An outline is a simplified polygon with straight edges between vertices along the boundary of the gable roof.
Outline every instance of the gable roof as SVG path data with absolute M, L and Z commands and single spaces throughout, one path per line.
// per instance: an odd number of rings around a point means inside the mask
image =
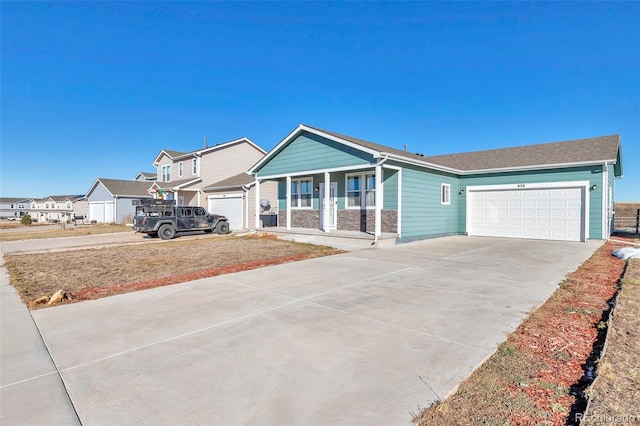
M 497 171 L 522 170 L 544 167 L 578 166 L 608 163 L 616 165 L 616 176 L 621 176 L 622 172 L 620 161 L 620 135 L 615 135 L 515 147 L 445 155 L 431 156 L 410 152 L 306 125 L 301 124 L 249 170 L 253 172 L 268 160 L 302 132 L 307 131 L 372 154 L 374 158 L 391 158 L 395 160 L 458 174 L 484 173 Z
M 146 179 L 156 179 L 157 177 L 157 173 L 155 172 L 139 172 L 135 177 L 134 179 L 135 181 L 138 177 L 142 177 Z
M 163 149 L 155 158 L 153 164 L 158 166 L 158 163 L 163 154 L 167 156 L 174 161 L 192 157 L 196 157 L 240 143 L 247 143 L 256 149 L 264 155 L 266 151 L 257 145 L 248 138 L 244 136 L 243 138 L 237 139 L 231 141 L 219 143 L 215 145 L 208 147 L 188 152 L 182 152 Z
M 65 201 L 67 200 L 71 201 L 75 201 L 84 197 L 84 195 L 79 195 L 75 194 L 77 195 L 57 195 L 47 197 L 50 198 L 57 202 Z
M 98 178 L 87 193 L 87 196 L 93 191 L 98 184 L 102 184 L 114 197 L 120 196 L 129 197 L 133 197 L 150 198 L 151 196 L 149 190 L 152 184 L 151 182 L 139 181 L 122 180 Z
M 180 189 L 189 185 L 197 183 L 201 181 L 201 177 L 193 177 L 190 178 L 179 180 L 168 182 L 161 182 L 155 181 L 152 186 L 156 186 L 163 190 Z M 163 186 L 163 184 L 166 185 L 167 186 Z
M 255 182 L 255 178 L 245 172 L 243 172 L 225 179 L 215 183 L 207 187 L 203 188 L 204 191 L 208 191 L 229 189 L 240 188 L 243 186 L 249 186 Z
M 605 162 L 614 164 L 617 160 L 620 140 L 620 135 L 611 135 L 591 138 L 506 148 L 454 154 L 424 157 L 430 162 L 464 171 L 476 171 L 557 165 L 592 164 Z

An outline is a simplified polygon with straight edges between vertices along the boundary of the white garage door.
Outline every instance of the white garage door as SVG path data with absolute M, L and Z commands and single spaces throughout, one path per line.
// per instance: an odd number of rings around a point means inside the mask
M 99 223 L 104 223 L 104 202 L 89 202 L 89 221 L 95 221 Z
M 95 221 L 99 223 L 110 223 L 115 221 L 114 212 L 114 201 L 100 201 L 96 202 L 89 202 L 89 221 Z
M 469 190 L 467 199 L 468 219 L 467 231 L 469 235 L 553 240 L 580 241 L 585 241 L 584 194 L 584 187 L 568 188 L 510 189 L 496 190 Z
M 229 196 L 222 198 L 209 198 L 208 203 L 208 209 L 210 213 L 222 215 L 227 217 L 231 229 L 242 229 L 243 227 L 242 219 L 243 215 L 243 200 L 241 195 L 236 196 Z
M 105 205 L 104 222 L 106 223 L 110 223 L 115 222 L 114 211 L 114 202 L 112 201 L 105 201 Z

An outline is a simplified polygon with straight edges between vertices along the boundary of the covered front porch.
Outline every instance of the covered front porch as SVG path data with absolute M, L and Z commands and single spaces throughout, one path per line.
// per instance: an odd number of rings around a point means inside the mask
M 341 230 L 337 230 L 327 233 L 320 229 L 308 228 L 299 228 L 293 227 L 288 229 L 283 226 L 257 228 L 257 231 L 276 235 L 281 239 L 289 240 L 304 243 L 322 244 L 347 250 L 361 249 L 375 247 L 388 247 L 396 244 L 398 237 L 398 233 L 382 233 L 376 237 L 373 233 L 356 231 Z

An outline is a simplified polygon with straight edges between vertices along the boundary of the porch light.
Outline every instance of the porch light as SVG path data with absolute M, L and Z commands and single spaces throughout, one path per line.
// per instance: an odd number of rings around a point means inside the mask
M 458 193 L 459 193 L 459 195 L 465 194 L 464 193 L 464 189 L 460 189 Z
M 597 189 L 597 185 L 595 184 L 591 186 L 591 190 L 594 191 Z

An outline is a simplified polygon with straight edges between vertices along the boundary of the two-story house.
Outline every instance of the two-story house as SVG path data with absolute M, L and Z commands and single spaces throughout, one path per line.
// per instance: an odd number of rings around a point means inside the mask
M 28 207 L 29 200 L 24 198 L 4 197 L 0 197 L 0 218 L 5 219 L 15 220 L 19 220 L 24 213 Z
M 25 201 L 26 212 L 30 214 L 32 220 L 40 222 L 68 222 L 76 215 L 82 215 L 86 213 L 86 200 L 84 195 L 56 195 L 54 196 L 48 196 L 41 199 L 30 199 Z
M 256 221 L 255 214 L 275 213 L 277 194 L 277 184 L 261 185 L 259 199 L 260 206 L 256 208 L 255 179 L 246 171 L 267 153 L 246 137 L 189 152 L 181 152 L 164 149 L 157 155 L 153 163 L 157 170 L 157 179 L 151 187 L 152 193 L 166 199 L 175 199 L 179 204 L 201 206 L 213 213 L 225 215 L 229 220 L 231 229 L 252 228 Z

